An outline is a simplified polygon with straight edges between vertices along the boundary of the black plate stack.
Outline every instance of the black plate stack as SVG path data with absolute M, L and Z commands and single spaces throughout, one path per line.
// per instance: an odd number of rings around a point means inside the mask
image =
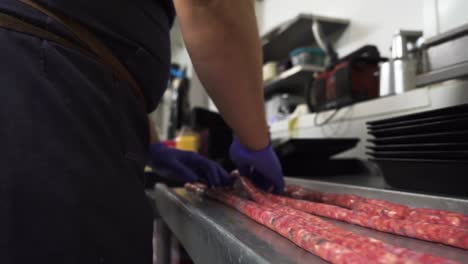
M 373 144 L 369 147 L 367 153 L 381 168 L 387 183 L 392 187 L 416 190 L 426 192 L 468 196 L 468 104 L 456 106 L 382 120 L 367 123 L 369 132 L 374 138 L 369 140 Z

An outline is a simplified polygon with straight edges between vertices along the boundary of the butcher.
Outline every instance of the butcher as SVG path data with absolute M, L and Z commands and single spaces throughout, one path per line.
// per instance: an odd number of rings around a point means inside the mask
M 167 148 L 158 141 L 156 132 L 150 129 L 147 114 L 155 110 L 167 84 L 171 57 L 169 33 L 176 14 L 191 58 L 201 82 L 235 135 L 229 153 L 242 175 L 248 176 L 258 187 L 278 193 L 284 188 L 281 166 L 272 148 L 265 116 L 261 72 L 262 56 L 253 0 L 0 0 L 0 97 L 4 100 L 0 107 L 0 139 L 3 152 L 0 163 L 0 263 L 152 263 L 152 213 L 144 192 L 143 177 L 145 163 L 149 160 L 154 167 L 172 171 L 187 182 L 204 181 L 213 186 L 222 186 L 231 183 L 230 175 L 215 163 L 196 154 Z

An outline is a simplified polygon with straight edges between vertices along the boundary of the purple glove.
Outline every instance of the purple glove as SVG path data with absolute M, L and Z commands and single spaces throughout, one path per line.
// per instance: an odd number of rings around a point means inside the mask
M 232 178 L 219 164 L 193 152 L 183 151 L 166 147 L 163 143 L 157 143 L 150 146 L 150 161 L 155 171 L 164 174 L 173 175 L 186 182 L 194 182 L 203 180 L 211 186 L 222 186 L 230 184 L 232 182 Z
M 240 144 L 236 138 L 235 138 L 230 148 L 230 154 L 231 158 L 237 167 L 241 175 L 250 178 L 254 184 L 265 190 L 267 190 L 273 186 L 274 187 L 273 191 L 278 194 L 283 192 L 284 188 L 284 182 L 282 168 L 277 156 L 273 150 L 271 143 L 264 149 L 257 151 L 251 151 Z

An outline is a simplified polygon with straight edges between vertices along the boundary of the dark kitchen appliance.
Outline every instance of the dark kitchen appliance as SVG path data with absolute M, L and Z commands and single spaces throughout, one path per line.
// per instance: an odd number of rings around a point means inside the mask
M 318 111 L 336 108 L 348 105 L 353 103 L 378 97 L 379 93 L 379 81 L 378 74 L 379 68 L 378 64 L 382 59 L 378 50 L 375 46 L 368 45 L 363 47 L 339 60 L 318 76 L 308 90 L 306 95 L 309 107 L 312 111 Z
M 199 107 L 194 107 L 191 112 L 190 118 L 191 124 L 191 128 L 197 131 L 198 131 L 202 130 L 206 128 L 221 127 L 228 128 L 228 126 L 224 120 L 218 113 Z
M 306 156 L 310 158 L 319 159 L 328 159 L 332 156 L 355 147 L 359 141 L 359 139 L 353 138 L 322 138 L 318 139 L 297 139 L 277 140 L 273 141 L 274 148 L 280 159 L 281 158 L 295 158 L 299 156 Z
M 360 161 L 351 159 L 329 159 L 333 156 L 355 147 L 360 139 L 350 138 L 322 138 L 320 139 L 297 139 L 277 140 L 273 142 L 274 147 L 282 165 L 284 174 L 291 177 L 298 176 L 332 176 L 340 174 L 353 174 L 364 170 L 362 163 Z
M 219 114 L 203 108 L 196 107 L 192 110 L 191 117 L 191 127 L 200 134 L 200 142 L 199 153 L 221 164 L 226 170 L 230 171 L 234 169 L 234 167 L 229 156 L 229 149 L 232 142 L 233 136 L 232 130 L 230 128 Z

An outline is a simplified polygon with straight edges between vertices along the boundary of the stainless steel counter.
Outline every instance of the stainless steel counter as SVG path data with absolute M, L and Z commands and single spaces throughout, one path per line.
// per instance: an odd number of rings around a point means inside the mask
M 212 200 L 187 193 L 184 189 L 171 189 L 163 185 L 157 185 L 151 196 L 153 197 L 158 211 L 171 230 L 183 245 L 195 263 L 320 263 L 325 262 L 311 254 L 297 247 L 293 244 L 275 233 L 251 220 L 234 210 Z M 324 182 L 294 179 L 288 179 L 289 183 L 298 184 L 329 192 L 353 193 L 368 197 L 385 199 L 413 206 L 445 209 L 462 212 L 468 215 L 468 200 L 448 198 L 415 194 Z M 429 253 L 466 263 L 468 259 L 468 251 L 438 244 L 388 234 L 340 222 L 327 220 L 337 225 L 353 232 L 382 240 L 392 244 L 412 249 L 416 251 Z

